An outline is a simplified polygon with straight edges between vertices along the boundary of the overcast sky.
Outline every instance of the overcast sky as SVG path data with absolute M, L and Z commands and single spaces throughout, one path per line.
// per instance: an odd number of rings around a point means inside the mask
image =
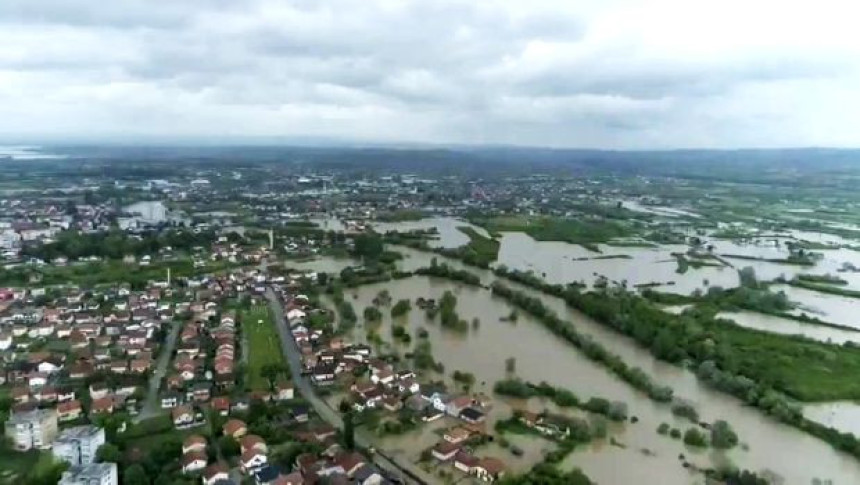
M 362 141 L 537 145 L 612 148 L 860 146 L 860 7 L 855 0 L 718 0 L 420 0 L 0 0 L 0 138 L 7 140 L 212 138 L 226 140 L 246 137 L 331 138 Z

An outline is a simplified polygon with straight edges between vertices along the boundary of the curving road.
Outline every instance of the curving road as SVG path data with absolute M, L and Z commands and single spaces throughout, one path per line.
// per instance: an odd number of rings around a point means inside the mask
M 302 366 L 299 350 L 291 334 L 283 312 L 283 308 L 276 294 L 271 288 L 267 288 L 266 297 L 274 317 L 281 342 L 281 348 L 289 364 L 291 374 L 297 390 L 301 395 L 314 409 L 321 418 L 339 430 L 343 430 L 343 422 L 341 416 L 319 397 L 311 383 L 301 373 Z M 374 463 L 394 476 L 400 478 L 405 483 L 423 485 L 434 482 L 432 478 L 424 471 L 410 463 L 402 464 L 378 451 L 372 457 Z M 357 429 L 355 433 L 355 442 L 360 447 L 369 449 L 375 447 L 369 435 Z

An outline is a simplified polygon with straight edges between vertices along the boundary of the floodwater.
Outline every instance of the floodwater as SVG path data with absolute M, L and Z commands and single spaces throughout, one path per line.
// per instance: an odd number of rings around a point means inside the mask
M 850 401 L 837 401 L 839 402 L 817 403 L 811 404 L 804 406 L 803 412 L 806 417 L 812 420 L 838 429 L 845 432 L 850 432 L 856 435 L 860 435 L 860 404 Z
M 791 301 L 799 303 L 800 307 L 792 311 L 797 314 L 804 313 L 825 321 L 860 329 L 860 321 L 856 318 L 860 311 L 860 299 L 838 295 L 830 294 L 787 285 L 775 285 L 771 287 L 772 291 L 784 291 Z
M 697 452 L 656 432 L 657 425 L 666 422 L 683 430 L 690 426 L 673 416 L 667 406 L 655 403 L 590 360 L 521 312 L 518 323 L 502 322 L 500 318 L 509 314 L 512 308 L 486 290 L 423 277 L 415 277 L 393 283 L 365 286 L 354 291 L 357 297 L 353 302 L 359 315 L 381 289 L 389 289 L 393 299 L 425 297 L 439 298 L 447 288 L 458 296 L 458 312 L 467 322 L 476 317 L 482 321 L 478 329 L 461 334 L 440 328 L 438 323 L 427 322 L 423 311 L 414 308 L 403 322 L 413 335 L 419 326 L 427 329 L 435 359 L 444 363 L 446 375 L 457 370 L 468 370 L 476 376 L 476 391 L 491 392 L 493 383 L 505 376 L 505 359 L 516 358 L 516 374 L 525 380 L 538 382 L 544 380 L 554 385 L 569 389 L 582 397 L 600 396 L 626 402 L 632 414 L 640 419 L 639 423 L 626 425 L 615 438 L 626 447 L 610 447 L 577 451 L 565 461 L 565 466 L 578 466 L 599 483 L 639 483 L 686 484 L 701 480 L 691 476 L 677 458 L 681 452 L 696 466 L 715 466 L 729 461 L 742 468 L 759 471 L 772 470 L 785 477 L 788 483 L 809 483 L 815 478 L 833 479 L 835 483 L 856 483 L 860 475 L 860 462 L 837 452 L 824 442 L 775 421 L 735 399 L 701 385 L 691 372 L 656 360 L 632 341 L 603 327 L 577 312 L 566 308 L 563 301 L 544 296 L 545 303 L 632 365 L 642 368 L 658 382 L 672 385 L 677 396 L 695 403 L 703 420 L 727 419 L 750 450 L 735 449 L 727 453 L 711 451 Z M 390 339 L 390 319 L 387 315 L 377 330 L 382 337 Z M 419 266 L 419 254 L 410 254 L 408 265 Z M 472 270 L 489 282 L 492 274 Z M 354 332 L 359 339 L 365 331 L 359 327 Z M 422 253 L 426 265 L 433 256 Z M 642 477 L 653 478 L 643 482 Z
M 857 332 L 797 321 L 770 315 L 747 311 L 723 312 L 717 316 L 733 321 L 741 326 L 758 330 L 786 335 L 798 335 L 818 341 L 840 345 L 846 342 L 860 343 L 860 332 Z
M 633 200 L 627 200 L 623 201 L 623 208 L 639 212 L 674 218 L 685 216 L 695 218 L 701 218 L 701 215 L 691 211 L 682 209 L 665 206 L 644 205 L 637 201 Z
M 285 260 L 283 264 L 286 267 L 305 272 L 321 272 L 337 274 L 348 267 L 352 267 L 361 266 L 361 261 L 350 258 L 314 257 L 313 258 L 299 261 L 293 260 Z
M 487 231 L 464 220 L 451 217 L 433 217 L 412 221 L 388 223 L 384 222 L 374 222 L 372 225 L 375 231 L 382 233 L 395 230 L 401 232 L 405 232 L 417 230 L 424 230 L 435 228 L 438 234 L 438 239 L 429 240 L 430 247 L 439 247 L 449 249 L 459 247 L 469 243 L 469 237 L 457 228 L 460 227 L 470 227 L 485 237 L 489 237 Z
M 678 266 L 672 252 L 686 252 L 689 247 L 682 245 L 665 245 L 657 248 L 600 246 L 601 253 L 592 252 L 580 246 L 563 242 L 537 241 L 526 234 L 517 232 L 505 232 L 502 238 L 497 264 L 522 271 L 531 271 L 553 284 L 577 282 L 593 285 L 602 276 L 613 282 L 626 282 L 627 286 L 659 284 L 657 290 L 688 295 L 697 289 L 704 290 L 711 286 L 732 287 L 739 285 L 737 270 L 732 268 L 709 266 L 696 269 L 690 267 L 684 275 L 677 272 Z

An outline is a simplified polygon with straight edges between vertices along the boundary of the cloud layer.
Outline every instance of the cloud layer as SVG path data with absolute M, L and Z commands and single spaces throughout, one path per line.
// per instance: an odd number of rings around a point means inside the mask
M 561 0 L 293 0 L 108 0 L 1 0 L 0 5 L 0 137 L 34 139 L 164 138 L 323 137 L 382 142 L 489 143 L 614 148 L 656 148 L 823 145 L 860 147 L 860 35 L 854 24 L 860 10 L 852 1 L 794 1 L 588 0 L 577 2 Z

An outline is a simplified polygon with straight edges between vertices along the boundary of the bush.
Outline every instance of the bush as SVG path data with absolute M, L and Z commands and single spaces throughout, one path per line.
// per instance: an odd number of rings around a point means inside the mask
M 663 435 L 667 435 L 669 432 L 670 428 L 669 424 L 664 422 L 659 425 L 657 429 L 658 434 Z
M 677 416 L 685 418 L 693 422 L 698 422 L 698 413 L 692 405 L 688 403 L 679 401 L 672 405 L 672 413 Z
M 715 448 L 724 449 L 730 449 L 737 445 L 739 440 L 737 435 L 726 421 L 718 420 L 713 425 L 711 429 L 711 443 Z

